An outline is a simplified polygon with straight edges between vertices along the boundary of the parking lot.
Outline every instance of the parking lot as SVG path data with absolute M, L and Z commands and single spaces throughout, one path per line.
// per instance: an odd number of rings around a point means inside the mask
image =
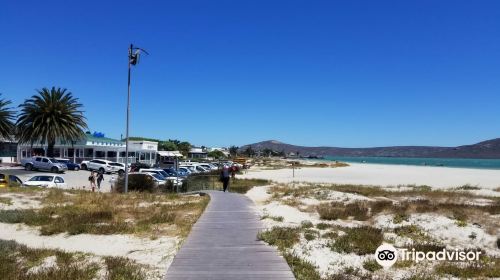
M 75 171 L 68 170 L 64 173 L 58 174 L 64 179 L 68 189 L 89 189 L 89 183 L 88 179 L 90 172 L 85 170 Z M 38 171 L 27 171 L 20 167 L 4 167 L 0 169 L 0 173 L 15 175 L 17 176 L 24 182 L 32 177 L 36 175 L 57 175 L 54 173 Z M 117 174 L 104 174 L 104 180 L 101 184 L 101 191 L 110 191 L 111 187 L 111 180 L 116 180 L 118 176 Z

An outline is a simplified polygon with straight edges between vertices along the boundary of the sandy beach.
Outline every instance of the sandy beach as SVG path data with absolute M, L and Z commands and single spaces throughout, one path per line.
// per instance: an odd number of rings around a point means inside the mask
M 348 167 L 332 168 L 319 168 L 311 167 L 295 169 L 295 177 L 292 169 L 262 170 L 250 170 L 240 177 L 245 178 L 256 178 L 267 179 L 282 183 L 291 182 L 305 182 L 328 183 L 373 185 L 384 186 L 411 185 L 411 184 L 420 185 L 426 185 L 436 188 L 449 188 L 461 186 L 467 184 L 488 189 L 495 189 L 500 187 L 500 170 L 473 169 L 423 166 L 393 165 L 371 164 L 350 163 Z

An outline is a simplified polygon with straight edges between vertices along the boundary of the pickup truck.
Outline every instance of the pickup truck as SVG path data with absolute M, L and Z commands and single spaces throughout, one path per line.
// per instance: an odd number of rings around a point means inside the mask
M 56 159 L 47 157 L 34 156 L 36 157 L 21 159 L 21 164 L 27 171 L 36 170 L 42 170 L 49 171 L 55 173 L 62 173 L 66 171 L 67 171 L 67 167 L 64 163 L 59 163 Z

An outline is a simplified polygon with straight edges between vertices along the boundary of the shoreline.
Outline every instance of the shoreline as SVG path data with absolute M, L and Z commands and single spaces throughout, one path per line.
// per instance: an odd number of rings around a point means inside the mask
M 345 167 L 330 168 L 326 167 L 312 167 L 296 168 L 294 178 L 292 169 L 288 168 L 273 170 L 265 170 L 251 169 L 241 178 L 255 178 L 272 180 L 280 183 L 297 182 L 324 183 L 351 184 L 382 186 L 417 185 L 426 185 L 435 188 L 455 188 L 465 185 L 476 186 L 493 190 L 500 187 L 500 170 L 469 168 L 451 168 L 431 166 L 398 165 L 392 164 L 358 163 L 349 163 L 349 166 Z
M 299 161 L 305 163 L 322 163 L 339 162 L 343 162 L 349 164 L 369 164 L 392 165 L 401 166 L 424 167 L 428 167 L 451 168 L 475 169 L 484 170 L 500 170 L 500 167 L 493 167 L 471 166 L 466 166 L 434 165 L 430 165 L 401 163 L 387 163 L 367 162 L 363 162 L 346 160 L 344 157 L 340 157 L 337 159 L 307 159 L 303 158 L 295 160 L 293 159 L 286 159 L 289 161 Z M 367 158 L 402 159 L 414 159 L 427 160 L 425 159 L 434 160 L 445 160 L 443 161 L 452 160 L 473 160 L 484 161 L 482 160 L 491 161 L 500 161 L 500 159 L 493 159 L 453 158 L 413 158 L 405 157 L 401 158 L 391 157 L 359 157 L 362 158 Z M 356 158 L 354 157 L 347 157 L 350 158 Z

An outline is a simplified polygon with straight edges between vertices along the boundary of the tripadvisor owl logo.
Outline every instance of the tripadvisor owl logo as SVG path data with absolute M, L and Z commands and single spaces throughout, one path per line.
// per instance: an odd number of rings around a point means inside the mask
M 438 251 L 430 251 L 426 252 L 413 249 L 409 250 L 410 249 L 403 248 L 398 251 L 394 246 L 384 243 L 377 248 L 375 254 L 375 258 L 378 264 L 385 268 L 388 268 L 395 264 L 399 256 L 402 261 L 412 261 L 418 263 L 422 261 L 479 261 L 482 251 L 464 250 L 448 250 L 444 248 Z
M 385 268 L 389 268 L 390 267 L 397 261 L 398 257 L 398 253 L 397 249 L 393 246 L 389 244 L 384 243 L 377 248 L 375 254 L 375 258 L 378 264 Z

